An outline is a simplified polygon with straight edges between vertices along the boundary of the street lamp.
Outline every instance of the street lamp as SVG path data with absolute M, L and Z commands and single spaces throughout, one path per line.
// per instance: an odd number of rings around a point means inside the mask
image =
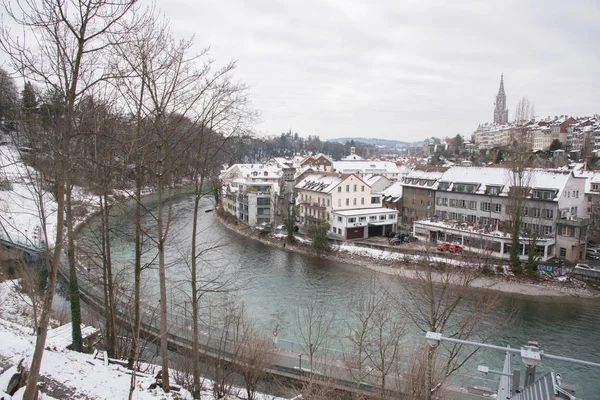
M 301 374 L 302 371 L 302 355 L 304 354 L 300 353 L 299 354 L 299 370 Z

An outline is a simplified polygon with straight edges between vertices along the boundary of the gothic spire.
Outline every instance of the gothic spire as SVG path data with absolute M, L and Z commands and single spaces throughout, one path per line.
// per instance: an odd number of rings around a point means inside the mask
M 508 123 L 508 111 L 506 107 L 506 96 L 504 88 L 503 74 L 502 72 L 499 90 L 496 98 L 494 114 L 494 123 L 501 125 Z

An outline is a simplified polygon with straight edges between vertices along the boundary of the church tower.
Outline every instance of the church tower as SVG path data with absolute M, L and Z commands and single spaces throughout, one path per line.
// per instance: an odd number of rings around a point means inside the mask
M 501 78 L 500 87 L 496 99 L 494 114 L 494 123 L 502 125 L 508 123 L 508 110 L 506 107 L 506 95 L 504 90 L 503 75 L 501 73 Z

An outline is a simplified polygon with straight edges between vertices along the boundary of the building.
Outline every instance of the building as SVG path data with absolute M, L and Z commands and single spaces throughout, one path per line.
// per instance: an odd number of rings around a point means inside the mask
M 333 162 L 331 158 L 320 153 L 316 155 L 306 157 L 300 164 L 300 167 L 311 167 L 311 169 L 315 171 L 332 172 L 333 168 L 332 166 Z
M 391 181 L 395 181 L 401 179 L 401 170 L 395 162 L 374 160 L 353 160 L 351 161 L 336 161 L 333 163 L 333 167 L 336 172 L 346 174 L 355 174 L 362 177 L 366 175 L 379 175 L 384 176 Z
M 457 241 L 475 251 L 493 251 L 494 255 L 505 258 L 509 258 L 511 241 L 510 228 L 512 199 L 509 195 L 513 187 L 513 175 L 509 169 L 499 168 L 452 167 L 438 179 L 435 191 L 435 213 L 437 220 L 415 222 L 415 233 L 433 240 L 446 240 Z M 571 171 L 550 171 L 534 169 L 526 172 L 528 184 L 527 194 L 523 206 L 522 234 L 520 251 L 522 258 L 527 258 L 529 245 L 534 237 L 537 242 L 536 254 L 544 260 L 553 256 L 562 257 L 573 261 L 584 257 L 589 220 L 586 218 L 584 193 L 585 187 L 585 179 L 574 175 Z
M 503 125 L 508 123 L 508 110 L 506 106 L 506 96 L 504 88 L 503 75 L 501 73 L 501 78 L 499 90 L 496 96 L 495 108 L 494 113 L 494 120 L 493 118 L 494 123 L 499 125 Z
M 402 213 L 402 223 L 407 224 L 411 224 L 415 221 L 432 217 L 434 213 L 435 191 L 437 187 L 438 180 L 440 179 L 447 168 L 428 166 L 418 166 L 407 175 L 402 183 L 403 210 Z
M 347 240 L 354 239 L 359 239 L 376 236 L 382 236 L 388 233 L 397 231 L 398 211 L 381 207 L 376 208 L 360 209 L 333 211 L 332 231 L 335 237 L 339 237 Z
M 578 171 L 577 175 L 581 176 L 586 178 L 585 189 L 585 193 L 586 203 L 585 208 L 590 220 L 590 223 L 588 235 L 589 239 L 596 244 L 600 244 L 600 171 Z
M 276 203 L 276 199 L 278 191 L 276 183 L 268 182 L 242 182 L 238 185 L 237 204 L 237 219 L 247 224 L 253 226 L 266 224 L 270 226 L 274 218 Z
M 382 203 L 383 207 L 397 210 L 399 214 L 398 219 L 399 223 L 402 223 L 403 201 L 403 189 L 402 182 L 395 182 L 391 185 L 382 192 Z

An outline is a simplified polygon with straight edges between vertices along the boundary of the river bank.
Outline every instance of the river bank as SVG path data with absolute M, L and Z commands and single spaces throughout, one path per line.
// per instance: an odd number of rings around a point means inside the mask
M 591 298 L 600 298 L 600 292 L 593 288 L 578 281 L 568 280 L 562 281 L 531 277 L 525 275 L 510 277 L 488 274 L 477 278 L 472 284 L 474 288 L 501 292 L 518 296 L 528 296 L 556 298 L 560 297 Z M 401 253 L 394 253 L 371 249 L 361 248 L 347 244 L 339 246 L 332 246 L 332 250 L 321 255 L 321 257 L 332 261 L 351 264 L 380 273 L 405 279 L 414 279 L 416 272 L 414 263 L 410 263 L 411 257 Z M 308 240 L 301 238 L 294 243 L 288 243 L 283 234 L 270 234 L 259 231 L 232 218 L 226 218 L 215 211 L 215 219 L 223 226 L 231 231 L 270 246 L 282 248 L 286 250 L 311 256 L 315 256 L 315 251 Z

